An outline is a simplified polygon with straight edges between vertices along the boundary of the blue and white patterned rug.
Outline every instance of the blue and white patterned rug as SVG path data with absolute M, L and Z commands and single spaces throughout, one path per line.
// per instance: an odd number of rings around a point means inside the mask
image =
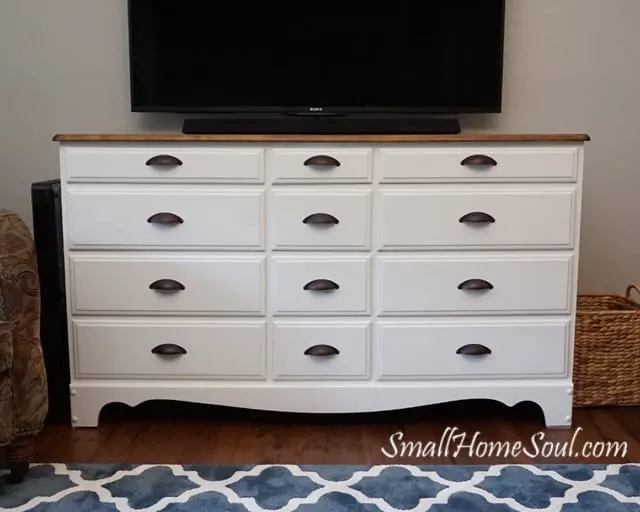
M 23 484 L 0 484 L 0 510 L 43 512 L 222 512 L 260 511 L 305 512 L 311 511 L 336 512 L 402 512 L 546 511 L 640 512 L 640 464 L 608 465 L 503 465 L 481 466 L 427 466 L 253 465 L 249 466 L 183 465 L 97 465 L 46 464 L 33 466 Z

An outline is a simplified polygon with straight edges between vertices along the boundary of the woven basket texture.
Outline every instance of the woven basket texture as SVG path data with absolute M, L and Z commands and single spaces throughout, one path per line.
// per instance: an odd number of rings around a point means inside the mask
M 640 292 L 639 288 L 631 284 L 627 289 L 625 295 L 603 294 L 579 295 L 577 301 L 573 380 L 574 384 L 574 406 L 607 406 L 640 405 L 640 304 L 631 298 L 632 291 Z

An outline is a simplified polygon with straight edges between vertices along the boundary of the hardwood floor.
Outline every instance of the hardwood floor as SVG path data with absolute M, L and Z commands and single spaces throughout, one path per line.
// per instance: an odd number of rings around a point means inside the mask
M 640 407 L 624 408 L 575 409 L 573 429 L 567 430 L 545 430 L 539 409 L 531 404 L 523 404 L 512 409 L 496 404 L 479 401 L 435 406 L 403 412 L 354 416 L 298 416 L 223 409 L 217 407 L 155 403 L 132 409 L 122 406 L 110 406 L 104 409 L 99 427 L 95 429 L 73 429 L 64 425 L 48 425 L 37 440 L 35 462 L 100 463 L 207 463 L 230 464 L 282 463 L 303 464 L 379 464 L 398 463 L 421 464 L 558 463 L 599 463 L 640 462 Z M 466 438 L 451 437 L 448 451 L 437 446 L 446 441 L 447 426 Z M 512 449 L 518 441 L 522 444 L 522 453 L 506 452 L 506 440 Z M 558 452 L 544 455 L 540 450 L 547 440 L 554 444 L 547 444 Z M 583 452 L 574 458 L 566 449 L 573 439 L 573 452 Z M 606 451 L 598 456 L 590 455 L 593 448 Z M 470 449 L 474 436 L 476 452 Z M 394 434 L 398 436 L 393 444 L 389 439 Z M 607 442 L 613 442 L 607 455 Z

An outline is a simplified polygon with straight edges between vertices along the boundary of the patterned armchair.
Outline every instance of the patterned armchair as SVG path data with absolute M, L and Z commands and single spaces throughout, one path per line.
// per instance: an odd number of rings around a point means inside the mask
M 35 244 L 28 228 L 19 216 L 11 212 L 0 209 L 0 449 L 6 448 L 6 458 L 9 464 L 12 481 L 22 481 L 30 465 L 33 439 L 42 429 L 48 410 L 48 389 L 43 356 L 40 340 L 40 290 L 36 259 Z

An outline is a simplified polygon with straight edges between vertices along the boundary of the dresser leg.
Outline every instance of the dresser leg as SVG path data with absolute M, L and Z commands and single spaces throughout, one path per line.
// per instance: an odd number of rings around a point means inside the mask
M 573 397 L 571 390 L 567 390 L 566 394 L 556 394 L 544 399 L 539 399 L 537 403 L 543 411 L 546 427 L 551 429 L 555 428 L 560 429 L 567 429 L 572 427 Z
M 93 428 L 98 426 L 100 413 L 103 407 L 111 401 L 107 400 L 105 403 L 105 398 L 100 391 L 94 391 L 83 388 L 75 389 L 72 385 L 71 390 L 71 417 L 70 419 L 72 427 L 80 427 Z

